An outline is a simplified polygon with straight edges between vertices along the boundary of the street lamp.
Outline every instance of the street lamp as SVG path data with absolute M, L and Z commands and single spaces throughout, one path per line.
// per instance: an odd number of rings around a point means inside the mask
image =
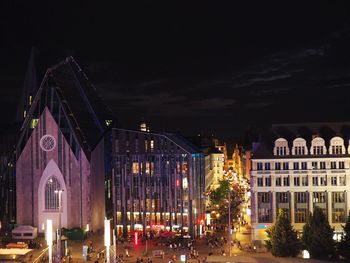
M 61 219 L 62 201 L 62 194 L 63 190 L 59 189 L 61 190 L 55 190 L 55 193 L 58 194 L 58 198 L 59 204 L 58 203 L 59 219 L 59 231 L 57 232 L 58 236 L 57 247 L 57 257 L 60 263 L 61 255 Z
M 110 251 L 109 249 L 111 244 L 110 235 L 110 220 L 106 219 L 104 221 L 104 244 L 106 247 L 106 255 L 107 263 L 110 263 Z
M 48 246 L 49 256 L 49 263 L 52 263 L 52 246 L 53 242 L 52 231 L 52 220 L 47 219 L 46 236 L 46 241 Z
M 231 249 L 232 251 L 231 244 L 231 190 L 230 188 L 228 193 L 229 195 L 229 255 L 231 258 Z

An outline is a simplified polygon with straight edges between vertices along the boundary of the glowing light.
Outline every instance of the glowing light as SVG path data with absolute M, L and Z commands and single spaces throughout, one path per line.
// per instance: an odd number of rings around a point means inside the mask
M 138 232 L 135 232 L 135 245 L 138 245 Z
M 309 259 L 310 257 L 310 255 L 308 251 L 307 250 L 303 250 L 302 253 L 302 257 L 305 259 Z
M 48 246 L 52 246 L 53 242 L 52 227 L 52 220 L 49 220 L 48 218 L 47 222 L 47 226 L 46 229 L 47 227 L 46 238 L 47 244 Z
M 104 245 L 108 247 L 110 246 L 110 220 L 106 219 L 104 221 Z
M 86 224 L 86 232 L 90 231 L 89 230 L 89 224 Z
M 206 224 L 209 225 L 210 225 L 211 216 L 210 213 L 207 213 L 206 216 Z

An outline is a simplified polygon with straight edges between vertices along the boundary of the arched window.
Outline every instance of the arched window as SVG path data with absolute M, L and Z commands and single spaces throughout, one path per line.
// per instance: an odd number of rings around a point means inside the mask
M 51 210 L 58 211 L 59 207 L 59 194 L 54 192 L 60 189 L 61 189 L 58 180 L 54 177 L 50 177 L 47 181 L 45 187 L 45 210 Z
M 293 142 L 292 154 L 295 155 L 304 155 L 308 154 L 308 151 L 306 145 L 306 141 L 305 139 L 298 137 L 300 138 L 296 138 Z
M 345 154 L 344 140 L 340 137 L 334 137 L 330 140 L 329 153 L 332 154 Z
M 287 140 L 283 138 L 280 138 L 275 141 L 275 146 L 273 152 L 274 150 L 274 155 L 280 156 L 281 155 L 289 155 L 289 149 Z
M 315 137 L 311 142 L 311 147 L 310 151 L 312 155 L 322 155 L 327 154 L 325 143 L 324 139 L 320 137 Z

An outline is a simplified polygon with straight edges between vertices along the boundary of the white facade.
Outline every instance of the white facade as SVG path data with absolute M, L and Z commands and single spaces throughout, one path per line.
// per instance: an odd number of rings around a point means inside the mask
M 294 227 L 298 231 L 302 231 L 308 213 L 313 211 L 314 206 L 318 206 L 324 210 L 332 227 L 334 227 L 336 233 L 342 233 L 342 225 L 344 225 L 350 209 L 350 196 L 349 192 L 350 180 L 350 158 L 349 151 L 345 147 L 343 138 L 337 137 L 332 138 L 329 142 L 325 142 L 324 138 L 316 137 L 309 144 L 307 148 L 307 142 L 301 137 L 289 142 L 283 138 L 277 139 L 269 157 L 259 156 L 253 156 L 252 162 L 251 175 L 252 209 L 252 240 L 266 240 L 266 230 L 275 220 L 279 208 L 283 209 L 287 212 Z

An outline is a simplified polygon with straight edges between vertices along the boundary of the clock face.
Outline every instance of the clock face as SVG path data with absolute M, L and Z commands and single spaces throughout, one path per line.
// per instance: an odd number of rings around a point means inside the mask
M 48 135 L 44 135 L 40 140 L 40 146 L 42 150 L 48 152 L 54 150 L 55 146 L 56 146 L 56 142 L 55 138 L 51 135 L 47 134 Z

